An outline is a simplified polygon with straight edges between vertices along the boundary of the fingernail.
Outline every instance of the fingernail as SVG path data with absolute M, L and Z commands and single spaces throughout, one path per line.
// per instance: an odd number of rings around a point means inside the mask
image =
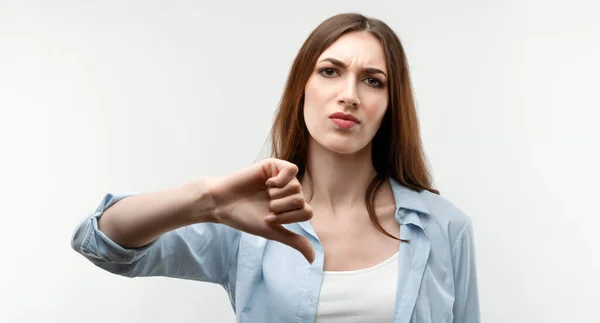
M 276 219 L 276 216 L 274 215 L 268 215 L 264 217 L 265 220 L 269 222 L 270 222 Z

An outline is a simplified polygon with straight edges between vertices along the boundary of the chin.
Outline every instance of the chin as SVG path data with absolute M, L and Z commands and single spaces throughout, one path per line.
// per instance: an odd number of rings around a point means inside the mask
M 329 138 L 325 138 L 313 139 L 324 148 L 332 152 L 345 155 L 349 155 L 354 154 L 362 150 L 365 146 L 355 140 L 357 139 L 343 138 L 332 138 L 333 136 Z
M 350 147 L 339 147 L 336 146 L 332 147 L 324 147 L 327 149 L 332 152 L 342 155 L 351 155 L 357 152 L 357 150 L 351 149 L 347 149 Z

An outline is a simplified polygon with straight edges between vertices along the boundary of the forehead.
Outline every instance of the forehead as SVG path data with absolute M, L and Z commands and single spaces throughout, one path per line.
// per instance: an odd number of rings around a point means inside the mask
M 325 58 L 334 58 L 340 60 L 349 66 L 368 67 L 372 67 L 381 69 L 385 71 L 386 64 L 386 60 L 383 47 L 381 43 L 375 36 L 368 32 L 364 31 L 351 32 L 344 35 L 339 38 L 322 53 L 318 59 L 319 61 Z

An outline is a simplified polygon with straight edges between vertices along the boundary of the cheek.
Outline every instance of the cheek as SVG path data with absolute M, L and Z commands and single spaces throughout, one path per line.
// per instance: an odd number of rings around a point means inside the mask
M 323 92 L 324 87 L 320 86 L 318 81 L 311 77 L 307 83 L 305 90 L 305 105 L 314 106 L 324 102 L 326 98 L 326 93 Z
M 386 111 L 388 103 L 387 98 L 383 96 L 374 97 L 370 100 L 367 105 L 369 108 L 364 110 L 366 114 L 369 120 L 373 120 L 373 122 L 380 123 Z
M 315 82 L 309 79 L 305 88 L 304 95 L 304 104 L 303 111 L 305 122 L 310 131 L 312 130 L 312 126 L 320 105 L 319 102 L 320 100 L 318 96 L 318 92 L 316 90 Z
M 323 91 L 324 87 L 322 85 L 320 86 L 318 80 L 310 79 L 305 88 L 304 95 L 304 117 L 308 127 L 312 130 L 316 130 L 314 127 L 316 126 L 315 122 L 320 119 L 320 115 L 325 112 L 325 108 L 327 104 L 327 94 Z

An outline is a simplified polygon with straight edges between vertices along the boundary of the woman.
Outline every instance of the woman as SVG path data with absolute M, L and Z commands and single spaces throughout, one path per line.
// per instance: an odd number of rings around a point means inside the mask
M 76 228 L 71 246 L 100 268 L 123 276 L 166 276 L 221 284 L 228 293 L 238 322 L 480 322 L 471 219 L 432 189 L 422 148 L 406 58 L 402 45 L 392 30 L 381 21 L 356 14 L 342 14 L 327 19 L 311 33 L 294 61 L 271 133 L 273 156 L 221 178 L 204 177 L 165 191 L 142 194 L 107 194 L 99 207 Z

